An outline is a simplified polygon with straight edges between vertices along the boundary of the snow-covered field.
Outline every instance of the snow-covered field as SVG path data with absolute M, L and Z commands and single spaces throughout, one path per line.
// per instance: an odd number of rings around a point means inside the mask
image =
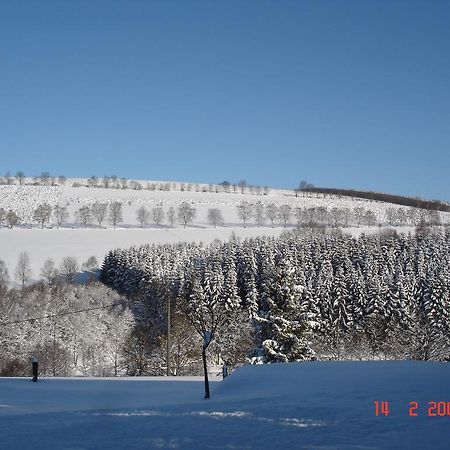
M 211 400 L 202 400 L 202 378 L 66 379 L 44 379 L 37 383 L 24 379 L 0 379 L 0 447 L 5 450 L 28 448 L 35 449 L 147 449 L 151 448 L 210 449 L 301 449 L 341 450 L 410 449 L 448 449 L 450 438 L 450 365 L 445 363 L 402 361 L 375 361 L 371 362 L 314 362 L 249 366 L 239 369 L 222 382 L 213 382 Z M 389 401 L 389 415 L 375 415 L 375 401 Z M 427 410 L 433 401 L 437 403 L 436 409 Z
M 180 191 L 180 183 L 172 183 L 172 191 L 120 189 L 93 187 L 71 187 L 76 182 L 87 184 L 85 179 L 68 179 L 64 186 L 41 186 L 23 185 L 0 186 L 0 207 L 6 211 L 12 209 L 22 217 L 24 225 L 11 229 L 0 227 L 0 260 L 4 260 L 12 279 L 20 252 L 27 252 L 30 258 L 32 279 L 38 279 L 40 270 L 45 260 L 51 257 L 58 266 L 65 256 L 74 256 L 80 265 L 90 257 L 95 256 L 101 263 L 107 251 L 119 247 L 126 247 L 148 243 L 168 243 L 182 241 L 201 241 L 208 243 L 215 239 L 228 240 L 233 232 L 240 237 L 248 237 L 262 235 L 279 235 L 284 229 L 278 222 L 274 229 L 267 224 L 259 228 L 254 225 L 253 221 L 244 229 L 238 217 L 236 206 L 243 201 L 255 202 L 260 201 L 265 205 L 272 202 L 278 205 L 287 204 L 293 207 L 317 207 L 324 206 L 330 209 L 334 207 L 352 209 L 361 206 L 368 210 L 372 210 L 380 221 L 384 221 L 386 208 L 394 205 L 351 198 L 325 198 L 316 195 L 295 197 L 292 191 L 271 189 L 267 195 L 244 193 L 202 192 L 210 188 L 206 185 L 192 185 L 192 191 Z M 160 205 L 166 212 L 170 206 L 176 207 L 185 200 L 197 208 L 197 215 L 192 225 L 184 229 L 179 223 L 171 227 L 166 221 L 158 227 L 150 225 L 141 230 L 136 218 L 136 211 L 141 206 L 146 206 L 149 210 Z M 105 220 L 102 228 L 93 224 L 86 228 L 81 228 L 74 216 L 81 206 L 89 206 L 96 202 L 109 204 L 115 201 L 121 201 L 123 210 L 123 221 L 116 230 Z M 54 221 L 41 230 L 39 225 L 33 222 L 33 210 L 40 204 L 45 202 L 53 207 L 57 205 L 67 207 L 69 214 L 68 222 L 59 229 L 56 228 Z M 208 223 L 207 214 L 209 208 L 219 208 L 224 215 L 225 226 L 214 228 Z M 377 231 L 377 227 L 348 229 L 350 233 L 357 234 L 363 231 L 370 232 Z M 147 186 L 148 181 L 140 181 L 143 186 Z M 295 218 L 291 217 L 291 227 L 295 222 Z

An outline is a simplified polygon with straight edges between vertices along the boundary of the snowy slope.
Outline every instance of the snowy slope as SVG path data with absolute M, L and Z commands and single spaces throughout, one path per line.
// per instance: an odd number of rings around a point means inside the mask
M 35 449 L 138 449 L 161 448 L 212 449 L 238 448 L 243 449 L 410 449 L 447 449 L 450 438 L 450 415 L 429 417 L 427 411 L 429 400 L 450 402 L 449 380 L 450 368 L 449 364 L 405 361 L 404 362 L 318 362 L 247 366 L 238 370 L 222 382 L 213 384 L 212 398 L 208 401 L 202 399 L 202 382 L 198 379 L 162 380 L 142 379 L 91 380 L 75 379 L 46 379 L 36 384 L 24 379 L 0 379 L 0 426 L 1 448 L 7 450 L 29 447 Z M 389 400 L 390 415 L 376 417 L 373 401 Z M 408 415 L 411 401 L 418 401 L 417 418 Z
M 64 256 L 75 256 L 80 264 L 93 255 L 100 261 L 110 249 L 148 243 L 162 243 L 182 241 L 201 241 L 208 243 L 215 239 L 228 240 L 232 232 L 241 237 L 248 237 L 260 235 L 279 235 L 284 229 L 278 222 L 273 230 L 268 224 L 258 229 L 252 222 L 244 229 L 237 215 L 237 206 L 241 201 L 255 202 L 260 201 L 265 205 L 273 202 L 277 205 L 289 204 L 292 208 L 299 207 L 354 208 L 360 206 L 375 213 L 378 221 L 384 222 L 386 209 L 393 206 L 389 204 L 345 197 L 324 198 L 316 195 L 295 197 L 292 191 L 271 189 L 267 195 L 215 192 L 209 192 L 208 185 L 192 185 L 192 191 L 181 191 L 181 183 L 172 183 L 171 191 L 145 190 L 146 184 L 155 182 L 140 181 L 145 188 L 141 190 L 92 187 L 73 187 L 73 183 L 86 184 L 86 179 L 70 179 L 62 186 L 44 186 L 20 185 L 0 186 L 0 209 L 16 211 L 23 219 L 23 226 L 11 230 L 5 227 L 0 227 L 0 259 L 5 262 L 12 278 L 20 252 L 29 252 L 33 279 L 38 279 L 40 270 L 46 258 L 53 258 L 58 266 Z M 180 225 L 169 226 L 166 221 L 159 227 L 149 225 L 141 230 L 136 218 L 136 210 L 143 205 L 149 210 L 160 205 L 166 212 L 169 207 L 176 207 L 185 200 L 197 208 L 197 215 L 192 226 L 185 229 Z M 123 206 L 123 221 L 115 231 L 106 219 L 101 229 L 94 224 L 86 228 L 81 228 L 74 216 L 81 206 L 89 206 L 96 202 L 109 204 L 118 200 Z M 59 229 L 55 227 L 54 220 L 42 230 L 33 220 L 33 210 L 40 204 L 46 202 L 53 207 L 57 205 L 66 207 L 70 215 L 68 222 Z M 209 208 L 218 208 L 222 211 L 226 226 L 214 228 L 208 223 L 207 212 Z M 359 234 L 363 229 L 357 228 L 352 231 Z M 374 232 L 378 227 L 373 227 L 365 231 Z M 291 218 L 291 227 L 295 222 L 295 218 Z

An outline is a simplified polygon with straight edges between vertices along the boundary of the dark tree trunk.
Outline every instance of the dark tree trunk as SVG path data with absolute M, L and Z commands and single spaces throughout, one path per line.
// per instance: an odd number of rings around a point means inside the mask
M 204 345 L 202 348 L 202 356 L 204 373 L 205 393 L 205 399 L 210 399 L 209 382 L 207 368 L 206 352 L 206 348 Z

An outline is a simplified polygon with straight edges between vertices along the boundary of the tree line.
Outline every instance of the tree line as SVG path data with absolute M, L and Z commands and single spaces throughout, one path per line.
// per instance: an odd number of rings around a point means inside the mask
M 167 191 L 223 193 L 247 193 L 257 195 L 267 195 L 270 191 L 270 187 L 249 184 L 244 180 L 233 183 L 226 181 L 218 183 L 208 183 L 162 182 L 148 182 L 144 183 L 137 181 L 114 175 L 106 175 L 102 177 L 92 175 L 84 180 L 78 179 L 72 182 L 72 187 L 83 187 L 114 189 L 122 189 L 160 191 Z M 18 171 L 13 176 L 9 171 L 2 177 L 0 177 L 0 185 L 25 185 L 29 184 L 37 186 L 64 186 L 67 182 L 67 177 L 63 175 L 58 176 L 54 176 L 47 172 L 43 172 L 37 176 L 28 177 L 28 181 L 23 171 Z
M 378 201 L 416 208 L 446 212 L 450 212 L 450 204 L 437 200 L 427 200 L 416 197 L 410 197 L 391 194 L 351 189 L 323 188 L 315 187 L 312 185 L 306 183 L 300 185 L 296 192 L 314 193 L 318 193 L 338 196 L 339 198 L 343 196 L 349 197 L 366 199 L 374 201 Z
M 130 298 L 138 298 L 149 309 L 164 310 L 167 301 L 172 302 L 172 308 L 185 314 L 207 347 L 217 338 L 221 359 L 237 362 L 244 354 L 248 361 L 274 362 L 299 361 L 307 359 L 399 359 L 450 360 L 450 231 L 419 229 L 416 235 L 400 235 L 390 232 L 356 238 L 338 234 L 325 234 L 312 231 L 290 232 L 279 238 L 260 238 L 220 243 L 204 246 L 200 244 L 151 245 L 111 251 L 104 260 L 100 278 L 105 284 Z M 142 322 L 143 327 L 153 320 L 149 314 Z
M 362 207 L 348 208 L 328 207 L 293 207 L 287 204 L 278 205 L 273 202 L 267 203 L 242 201 L 236 207 L 236 212 L 244 227 L 250 224 L 260 227 L 269 223 L 271 227 L 278 226 L 286 227 L 293 224 L 298 227 L 336 227 L 387 225 L 391 226 L 442 225 L 442 219 L 438 211 L 412 208 L 402 208 L 388 207 L 385 211 L 386 219 L 382 222 L 373 210 Z M 151 223 L 160 227 L 164 222 L 173 227 L 177 222 L 185 227 L 192 224 L 197 215 L 197 208 L 188 202 L 183 202 L 177 207 L 170 206 L 166 211 L 161 205 L 150 209 L 145 206 L 139 207 L 136 211 L 136 219 L 141 228 Z M 115 227 L 123 222 L 122 203 L 115 201 L 108 204 L 98 202 L 80 207 L 74 214 L 75 222 L 85 227 L 95 224 L 102 228 L 106 220 Z M 68 222 L 69 214 L 67 207 L 57 206 L 52 208 L 47 202 L 37 206 L 33 212 L 33 218 L 42 228 L 53 221 L 58 228 Z M 21 224 L 22 220 L 18 213 L 12 210 L 6 211 L 0 207 L 0 226 L 6 226 L 12 228 Z M 221 208 L 208 208 L 206 217 L 209 224 L 215 227 L 225 225 L 225 219 Z

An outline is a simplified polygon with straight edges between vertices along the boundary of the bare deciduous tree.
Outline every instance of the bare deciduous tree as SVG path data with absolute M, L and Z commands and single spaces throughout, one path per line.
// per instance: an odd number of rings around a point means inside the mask
M 77 216 L 80 223 L 85 226 L 92 223 L 92 215 L 91 208 L 88 206 L 82 206 L 77 212 Z
M 239 218 L 241 219 L 244 225 L 244 229 L 246 227 L 246 223 L 249 221 L 252 216 L 253 212 L 253 204 L 249 202 L 243 201 L 237 206 L 237 210 Z
M 44 203 L 40 205 L 34 210 L 33 217 L 37 222 L 41 224 L 41 228 L 43 228 L 45 223 L 49 222 L 51 216 L 52 210 L 51 206 L 47 203 Z
M 111 183 L 111 177 L 107 176 L 104 176 L 102 180 L 102 183 L 105 188 L 109 188 L 109 187 Z
M 212 208 L 208 209 L 207 217 L 210 224 L 214 226 L 216 228 L 218 224 L 219 225 L 223 225 L 224 221 L 223 215 L 221 210 L 217 208 Z
M 109 211 L 109 216 L 110 220 L 113 225 L 114 229 L 116 228 L 117 224 L 118 224 L 123 221 L 122 214 L 122 204 L 119 202 L 114 202 L 110 204 Z
M 49 284 L 51 284 L 58 274 L 58 270 L 57 269 L 54 260 L 49 258 L 50 259 L 45 260 L 40 272 L 40 276 Z
M 301 225 L 303 220 L 303 209 L 300 207 L 295 207 L 294 212 L 297 224 L 297 226 L 299 229 Z
M 91 271 L 98 268 L 99 266 L 99 264 L 97 259 L 95 256 L 91 256 L 82 264 L 81 269 L 84 271 Z
M 30 264 L 30 260 L 29 256 L 27 252 L 20 252 L 18 262 L 15 271 L 15 275 L 16 279 L 21 285 L 23 290 L 25 285 L 30 279 L 32 274 Z
M 256 223 L 258 227 L 264 225 L 266 217 L 265 214 L 264 206 L 261 201 L 258 201 L 255 206 L 255 215 L 254 213 L 255 219 L 255 223 Z
M 238 187 L 239 186 L 241 190 L 241 194 L 243 194 L 246 186 L 247 186 L 247 182 L 244 180 L 242 180 L 238 183 Z
M 55 217 L 58 229 L 63 223 L 65 223 L 69 216 L 69 214 L 66 207 L 56 206 L 54 209 L 53 213 Z
M 50 184 L 50 173 L 48 172 L 42 172 L 39 178 L 42 185 L 46 186 Z
M 25 177 L 25 175 L 23 171 L 18 171 L 15 176 L 17 180 L 19 183 L 19 185 L 23 185 Z
M 341 208 L 333 207 L 331 210 L 331 216 L 333 220 L 333 225 L 336 229 L 337 228 L 343 217 L 343 212 Z
M 152 216 L 154 223 L 158 226 L 163 222 L 164 218 L 164 211 L 162 207 L 157 207 L 152 209 Z
M 376 216 L 374 212 L 370 210 L 367 210 L 365 214 L 364 222 L 365 220 L 365 222 L 369 227 L 375 225 L 376 220 Z
M 362 207 L 355 207 L 354 210 L 354 217 L 358 227 L 359 227 L 362 222 L 363 222 L 365 214 L 365 209 Z
M 87 183 L 88 187 L 96 187 L 98 182 L 98 178 L 94 175 L 93 175 L 88 178 Z
M 266 206 L 266 215 L 268 219 L 269 219 L 271 223 L 271 227 L 273 228 L 275 220 L 277 219 L 278 215 L 278 209 L 274 202 L 270 203 Z
M 196 209 L 191 205 L 187 202 L 182 202 L 178 208 L 178 220 L 183 224 L 184 228 L 189 224 L 192 222 L 196 215 Z
M 171 206 L 168 210 L 167 215 L 168 220 L 171 226 L 173 226 L 175 222 L 176 217 L 176 213 L 175 208 Z
M 100 228 L 102 225 L 103 221 L 104 221 L 107 214 L 107 204 L 99 203 L 97 202 L 92 205 L 91 210 L 93 216 L 97 222 Z
M 148 222 L 150 217 L 150 213 L 145 206 L 142 206 L 137 210 L 136 215 L 142 229 Z
M 13 227 L 18 225 L 20 222 L 20 218 L 18 215 L 18 214 L 11 210 L 9 210 L 6 214 L 5 219 L 6 223 L 8 226 L 8 227 L 12 229 Z
M 283 204 L 285 205 L 281 205 L 279 209 L 279 216 L 284 228 L 286 227 L 290 219 L 291 215 L 291 208 L 289 205 Z
M 61 274 L 62 275 L 66 278 L 68 282 L 73 282 L 75 278 L 76 274 L 78 270 L 78 263 L 76 259 L 76 258 L 70 256 L 68 257 L 64 257 L 60 265 L 60 269 L 59 270 Z

